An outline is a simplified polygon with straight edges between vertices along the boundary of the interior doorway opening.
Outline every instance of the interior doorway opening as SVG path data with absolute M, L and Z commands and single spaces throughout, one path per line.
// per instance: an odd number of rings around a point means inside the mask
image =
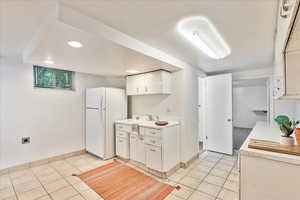
M 264 77 L 262 78 L 240 79 L 232 79 L 232 85 L 228 84 L 227 87 L 232 87 L 232 132 L 227 134 L 228 138 L 232 137 L 232 150 L 239 150 L 251 131 L 257 121 L 269 121 L 271 113 L 270 91 L 269 87 L 270 81 L 270 77 Z M 199 103 L 198 107 L 199 113 L 199 147 L 200 151 L 205 150 L 210 150 L 207 146 L 207 138 L 210 134 L 211 129 L 208 130 L 208 123 L 215 123 L 207 121 L 208 116 L 214 114 L 213 118 L 218 119 L 219 109 L 217 112 L 214 107 L 212 110 L 207 109 L 208 103 L 206 102 L 212 100 L 207 98 L 209 94 L 208 89 L 214 89 L 207 86 L 207 78 L 199 78 L 199 97 L 198 95 Z M 214 136 L 215 143 L 219 142 L 216 140 L 223 140 L 221 133 L 224 129 L 220 125 L 219 131 L 221 131 Z M 218 101 L 222 104 L 224 102 L 220 95 Z M 220 88 L 216 94 L 223 92 Z M 227 103 L 222 106 L 230 107 Z M 220 137 L 217 136 L 220 134 Z
M 257 121 L 268 121 L 270 112 L 269 105 L 269 99 L 268 78 L 258 78 L 254 79 L 245 79 L 237 80 L 233 81 L 233 145 L 234 149 L 239 149 L 246 139 Z

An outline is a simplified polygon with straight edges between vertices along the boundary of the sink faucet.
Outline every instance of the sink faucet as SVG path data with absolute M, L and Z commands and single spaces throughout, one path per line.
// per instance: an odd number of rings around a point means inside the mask
M 154 121 L 153 115 L 150 114 L 146 114 L 148 117 L 150 121 Z
M 155 116 L 151 114 L 146 114 L 148 117 L 150 121 L 158 121 L 159 120 L 159 116 L 157 116 L 159 115 Z

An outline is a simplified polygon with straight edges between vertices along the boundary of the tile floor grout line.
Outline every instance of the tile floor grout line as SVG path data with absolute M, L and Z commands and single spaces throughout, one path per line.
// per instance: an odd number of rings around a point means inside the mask
M 191 194 L 187 196 L 189 197 L 185 198 L 185 200 L 187 200 L 192 196 L 195 191 L 197 191 L 197 189 L 192 188 L 188 186 L 184 185 L 186 187 L 192 190 Z M 171 179 L 167 178 L 168 180 L 174 182 L 178 184 L 183 185 L 183 184 L 178 183 L 180 182 L 170 180 Z M 201 152 L 201 154 L 199 154 L 198 158 L 199 160 L 200 155 L 205 152 Z M 199 185 L 201 184 L 205 177 L 201 180 L 201 181 Z M 195 168 L 196 168 L 196 166 L 192 168 L 190 171 L 194 169 Z M 179 181 L 183 178 L 183 177 L 178 180 Z M 186 176 L 186 175 L 187 174 L 183 175 Z M 207 157 L 206 155 L 205 158 Z
M 13 189 L 15 195 L 13 196 L 15 196 L 17 200 L 19 200 L 19 198 L 17 194 L 16 190 L 11 177 L 10 178 L 10 173 L 8 173 L 8 177 L 11 183 L 11 185 Z M 8 199 L 11 197 L 7 198 Z
M 79 193 L 67 199 L 70 199 L 78 195 L 79 194 L 83 199 L 88 200 L 88 199 L 83 196 L 79 190 L 74 187 L 75 184 L 71 184 L 66 180 L 74 190 L 78 192 Z M 72 165 L 72 164 L 65 160 L 65 162 L 66 162 L 76 169 L 80 171 L 80 173 L 83 173 L 83 171 L 78 168 L 77 167 L 77 166 Z M 80 179 L 80 182 L 85 184 L 85 182 Z M 63 176 L 63 177 L 65 181 L 65 176 Z M 83 159 L 82 156 L 81 159 Z M 84 160 L 88 161 L 85 159 L 84 159 Z M 91 189 L 90 186 L 89 188 Z
M 225 183 L 227 182 L 228 178 L 230 175 L 234 167 L 234 165 L 233 165 L 227 176 L 227 178 L 225 180 L 224 184 L 222 186 L 220 191 L 218 192 L 216 200 L 217 199 L 218 199 L 219 196 L 223 189 L 227 189 L 225 188 L 224 187 Z M 219 199 L 223 200 L 220 198 L 219 198 Z M 236 161 L 235 160 L 235 162 L 236 162 Z
M 229 180 L 229 178 L 235 171 L 237 159 L 235 157 L 226 159 L 225 155 L 221 154 L 217 154 L 206 152 L 201 152 L 198 157 L 196 161 L 190 165 L 184 173 L 179 173 L 180 178 L 175 181 L 171 180 L 168 176 L 166 179 L 158 179 L 158 181 L 163 182 L 167 184 L 174 185 L 182 185 L 190 192 L 180 197 L 172 193 L 167 197 L 172 196 L 175 198 L 188 200 L 196 192 L 200 192 L 215 200 L 225 200 L 218 197 L 223 190 L 227 190 L 234 193 L 238 193 L 230 189 L 224 188 L 225 184 L 229 181 L 236 182 L 235 180 Z M 76 184 L 83 184 L 87 185 L 82 180 L 73 183 L 71 179 L 67 179 L 70 175 L 64 172 L 64 167 L 60 170 L 59 166 L 56 167 L 50 162 L 44 165 L 48 167 L 60 176 L 59 179 L 54 180 L 48 183 L 52 183 L 57 180 L 61 179 L 67 182 L 68 186 L 64 186 L 52 192 L 60 190 L 64 188 L 69 187 L 75 190 L 76 194 L 70 196 L 66 199 L 71 199 L 77 196 L 87 200 L 90 198 L 82 193 L 90 190 L 96 192 L 88 186 L 87 189 L 80 190 L 75 187 Z M 97 165 L 101 166 L 100 159 L 98 164 L 98 158 L 94 160 L 88 157 L 80 156 L 74 156 L 74 161 L 65 159 L 61 160 L 70 166 L 70 172 L 77 170 L 82 173 L 86 170 L 90 170 L 89 167 L 96 167 Z M 220 189 L 215 196 L 210 194 L 203 191 L 198 190 L 199 186 L 204 183 L 206 178 L 210 175 L 224 179 L 224 183 L 220 186 L 208 182 L 209 184 L 220 187 Z M 36 178 L 40 185 L 39 186 L 25 192 L 29 192 L 39 187 L 43 188 L 45 190 L 46 194 L 35 199 L 42 198 L 48 196 L 49 198 L 54 200 L 42 182 L 38 177 L 43 177 L 43 175 L 39 176 L 35 172 L 32 167 L 28 167 L 29 171 L 34 178 Z M 194 182 L 197 183 L 195 188 L 188 185 L 194 185 L 192 184 L 182 184 L 179 182 L 188 177 L 198 180 Z M 219 170 L 226 171 L 226 176 L 221 176 L 212 174 L 212 173 L 220 163 L 221 164 L 224 165 L 223 169 L 221 165 Z M 202 172 L 204 176 L 197 178 L 189 175 L 192 170 L 196 170 L 195 173 L 197 173 L 196 167 L 204 167 L 198 171 Z M 11 183 L 16 198 L 19 199 L 15 186 L 12 182 L 12 179 L 8 173 L 9 180 Z M 142 172 L 147 175 L 152 176 L 152 174 L 142 169 Z M 125 165 L 130 164 L 130 162 L 126 162 L 121 160 Z M 223 170 L 230 166 L 229 171 Z M 88 164 L 80 164 L 84 161 Z M 99 198 L 102 198 L 101 195 L 98 194 Z M 204 172 L 201 170 L 205 170 Z
M 225 179 L 224 184 L 223 182 L 222 186 L 217 185 L 210 183 L 210 184 L 220 187 L 220 189 L 216 196 L 214 198 L 212 195 L 205 192 L 199 191 L 213 197 L 214 199 L 214 200 L 218 199 L 219 194 L 220 194 L 223 189 L 227 189 L 228 188 L 224 188 L 224 186 L 233 169 L 235 164 L 233 164 L 230 170 L 227 174 L 226 178 L 218 176 L 215 177 L 219 177 Z M 224 159 L 224 156 L 222 155 L 211 169 L 207 174 L 202 180 L 200 184 L 200 186 L 202 182 L 203 183 L 205 178 L 207 177 L 216 166 L 217 164 L 221 162 L 222 159 Z M 204 161 L 207 156 L 204 156 L 206 157 L 203 159 Z M 237 160 L 233 161 L 236 162 L 236 161 Z M 196 191 L 198 191 L 197 188 Z M 227 170 L 222 170 L 225 171 Z M 232 191 L 231 189 L 230 191 Z
M 30 170 L 34 176 L 38 181 L 41 185 L 42 187 L 45 191 L 47 195 L 50 199 L 53 199 L 50 194 L 50 192 L 49 194 L 45 187 L 41 181 L 33 171 L 31 167 Z M 35 199 L 41 198 L 39 197 Z M 50 163 L 46 163 L 49 164 L 50 166 Z M 43 195 L 42 197 L 44 197 Z M 51 167 L 52 169 L 52 166 Z
M 220 159 L 211 167 L 211 169 L 206 173 L 206 177 L 205 175 L 200 182 L 200 183 L 198 186 L 202 185 L 200 184 L 202 183 L 203 183 L 205 178 L 209 175 L 213 168 L 216 166 Z M 196 189 L 189 187 L 191 186 L 183 185 L 193 190 L 193 193 L 191 193 L 188 198 L 189 198 L 193 195 L 194 191 L 195 193 L 196 191 L 201 192 Z M 209 156 L 207 154 L 203 159 L 204 161 L 206 157 L 207 157 Z M 183 179 L 184 178 L 186 177 L 182 177 L 179 181 Z M 199 156 L 203 153 L 205 152 L 202 152 Z M 177 182 L 175 182 L 179 184 L 181 183 Z M 207 194 L 208 193 L 202 192 L 203 193 Z M 190 172 L 192 170 L 191 168 Z M 186 175 L 187 174 L 183 175 L 186 176 Z M 211 196 L 210 193 L 209 196 Z M 215 200 L 217 198 L 213 199 Z M 194 168 L 196 168 L 195 166 Z
M 213 168 L 217 167 L 216 166 L 220 161 L 223 157 L 223 154 L 221 158 L 220 156 L 220 158 L 211 169 L 205 178 L 210 174 L 213 169 Z M 218 193 L 214 198 L 214 200 L 216 200 L 218 197 Z M 200 183 L 204 182 L 204 178 L 203 181 Z M 206 194 L 208 193 L 203 192 Z M 214 185 L 213 183 L 212 185 Z M 221 188 L 222 190 L 222 187 Z M 210 194 L 210 196 L 211 196 L 211 195 Z

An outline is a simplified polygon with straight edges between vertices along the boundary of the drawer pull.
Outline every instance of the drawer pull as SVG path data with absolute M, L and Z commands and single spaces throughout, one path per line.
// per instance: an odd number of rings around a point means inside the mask
M 155 152 L 157 151 L 153 149 L 149 149 L 151 150 L 150 151 Z
M 150 140 L 151 143 L 156 143 L 156 141 L 154 140 Z
M 149 132 L 154 135 L 157 133 L 155 132 Z
M 123 140 L 119 140 L 119 142 L 123 142 Z

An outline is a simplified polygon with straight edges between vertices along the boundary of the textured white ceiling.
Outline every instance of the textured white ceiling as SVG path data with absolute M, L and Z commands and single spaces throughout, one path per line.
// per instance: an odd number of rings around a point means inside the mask
M 244 0 L 153 0 L 84 0 L 61 0 L 61 2 L 105 24 L 168 54 L 200 68 L 207 72 L 214 72 L 226 70 L 247 69 L 269 66 L 273 60 L 273 56 L 277 0 L 254 0 L 250 1 Z M 61 27 L 59 24 L 57 30 L 49 31 L 46 38 L 37 47 L 31 59 L 37 59 L 41 61 L 44 57 L 51 56 L 56 59 L 56 63 L 60 64 L 64 67 L 75 67 L 79 70 L 91 73 L 106 74 L 123 74 L 125 69 L 135 66 L 146 66 L 155 65 L 158 61 L 142 55 L 99 38 L 95 38 L 79 31 L 75 31 L 70 27 Z M 0 5 L 0 56 L 5 57 L 20 55 L 37 30 L 44 22 L 46 17 L 56 6 L 56 0 L 1 0 Z M 214 60 L 207 57 L 178 34 L 176 26 L 179 21 L 190 16 L 205 16 L 211 20 L 226 40 L 232 50 L 232 55 L 222 60 Z M 78 34 L 87 39 L 88 45 L 84 46 L 90 49 L 82 49 L 83 53 L 79 53 L 65 46 L 63 41 Z M 109 67 L 107 72 L 105 66 Z
M 116 0 L 110 1 L 100 0 L 96 1 L 90 0 L 85 1 L 75 0 L 61 0 L 66 4 L 80 11 L 97 19 L 110 26 L 169 54 L 195 66 L 198 66 L 207 72 L 242 69 L 249 69 L 253 68 L 264 67 L 271 64 L 273 60 L 273 55 L 277 8 L 278 0 L 218 0 L 156 0 L 132 0 L 120 1 Z M 211 20 L 231 47 L 232 53 L 228 58 L 220 60 L 213 60 L 204 55 L 196 48 L 180 36 L 176 30 L 176 26 L 179 21 L 190 16 L 205 16 Z
M 44 60 L 49 59 L 55 62 L 52 66 L 63 69 L 89 73 L 103 75 L 119 76 L 127 74 L 126 70 L 133 69 L 142 72 L 150 71 L 160 69 L 165 69 L 171 71 L 175 71 L 179 69 L 172 66 L 119 45 L 112 42 L 72 27 L 63 23 L 56 21 L 47 27 L 47 29 L 32 52 L 26 59 L 27 62 L 36 64 L 45 65 Z M 67 43 L 72 40 L 79 41 L 83 44 L 83 48 L 72 48 Z

